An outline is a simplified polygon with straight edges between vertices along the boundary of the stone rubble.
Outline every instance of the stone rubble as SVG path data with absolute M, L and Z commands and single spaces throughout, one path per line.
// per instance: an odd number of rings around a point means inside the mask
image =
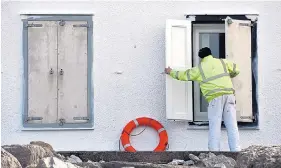
M 189 161 L 185 161 L 183 165 L 188 166 L 194 165 L 195 164 L 193 160 L 187 160 Z
M 196 163 L 200 161 L 199 157 L 198 157 L 193 154 L 189 154 L 189 158 Z
M 223 165 L 228 168 L 235 168 L 236 164 L 236 162 L 233 158 L 227 157 L 223 155 L 219 155 L 217 156 L 213 154 L 213 155 L 210 156 L 212 157 L 205 158 L 201 160 L 204 166 L 207 167 L 215 167 L 215 165 L 219 165 L 217 164 Z
M 253 145 L 255 146 L 251 146 L 243 150 L 238 154 L 237 159 L 237 168 L 247 168 L 251 167 L 256 168 L 280 168 L 281 166 L 281 146 L 259 146 Z
M 1 149 L 1 167 L 4 168 L 122 168 L 120 167 L 127 168 L 197 168 L 201 167 L 212 168 L 274 168 L 281 167 L 281 146 L 251 146 L 239 152 L 236 161 L 232 157 L 227 157 L 221 154 L 217 155 L 211 152 L 201 153 L 197 156 L 193 154 L 189 154 L 187 160 L 175 158 L 168 163 L 164 164 L 158 164 L 142 162 L 107 161 L 102 160 L 95 162 L 88 160 L 84 162 L 77 156 L 73 155 L 66 157 L 55 152 L 50 144 L 40 141 L 33 141 L 26 145 L 4 145 Z
M 204 153 L 200 153 L 198 157 L 200 158 L 198 159 L 203 159 L 209 156 L 207 155 L 209 154 Z
M 173 159 L 173 161 L 167 164 L 172 165 L 183 165 L 185 161 L 183 160 Z
M 223 155 L 218 155 L 217 157 L 214 153 L 208 152 L 210 153 L 200 153 L 199 156 L 195 156 L 194 154 L 189 154 L 189 158 L 192 160 L 184 161 L 175 159 L 171 162 L 167 164 L 176 165 L 184 165 L 189 166 L 193 165 L 201 167 L 214 167 L 225 168 L 223 167 L 231 168 L 235 168 L 236 164 L 236 162 L 233 158 L 227 157 Z M 183 163 L 185 164 L 182 164 Z
M 81 168 L 81 167 L 68 162 L 65 162 L 55 157 L 46 157 L 48 158 L 44 158 L 40 160 L 36 167 L 37 168 Z
M 93 162 L 89 160 L 88 162 L 77 163 L 75 164 L 83 168 L 103 168 L 101 164 L 98 162 Z
M 67 161 L 71 163 L 82 163 L 82 160 L 78 157 L 74 155 L 71 155 L 71 156 L 67 158 Z
M 11 154 L 5 150 L 6 149 L 1 148 L 1 167 L 3 168 L 7 167 L 8 168 L 22 168 L 22 167 L 19 161 Z
M 53 152 L 52 152 L 49 150 L 47 150 L 41 146 L 28 144 L 29 145 L 13 145 L 9 146 L 5 145 L 1 147 L 14 156 L 20 163 L 23 168 L 30 167 L 36 167 L 40 160 L 46 157 L 49 157 L 54 156 Z

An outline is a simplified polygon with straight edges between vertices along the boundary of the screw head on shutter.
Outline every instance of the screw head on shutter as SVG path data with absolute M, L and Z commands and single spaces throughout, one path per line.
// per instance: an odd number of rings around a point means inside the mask
M 230 19 L 227 19 L 228 26 L 229 25 L 233 23 L 234 22 Z

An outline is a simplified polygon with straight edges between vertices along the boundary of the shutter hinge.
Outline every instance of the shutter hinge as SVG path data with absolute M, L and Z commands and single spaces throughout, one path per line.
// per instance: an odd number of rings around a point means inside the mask
M 240 119 L 255 119 L 255 116 L 240 116 Z
M 43 117 L 27 117 L 26 122 L 34 120 L 43 120 Z
M 73 117 L 73 120 L 90 120 L 89 117 Z
M 43 24 L 35 24 L 31 23 L 33 24 L 25 24 L 26 29 L 28 27 L 43 27 Z
M 233 23 L 232 19 L 231 18 L 227 18 L 223 20 L 227 20 L 227 24 L 229 25 Z M 245 23 L 239 23 L 240 26 L 253 26 L 253 24 Z
M 239 23 L 240 26 L 250 26 L 248 27 L 253 26 L 253 24 L 243 23 Z
M 73 27 L 85 27 L 90 28 L 92 26 L 89 24 L 76 24 L 78 25 L 73 25 Z

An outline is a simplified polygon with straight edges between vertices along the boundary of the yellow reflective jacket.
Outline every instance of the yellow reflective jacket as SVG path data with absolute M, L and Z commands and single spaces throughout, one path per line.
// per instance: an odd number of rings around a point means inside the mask
M 225 59 L 219 59 L 215 58 L 211 55 L 209 55 L 201 60 L 201 63 L 196 67 L 194 67 L 185 71 L 181 71 L 173 70 L 170 72 L 170 76 L 175 79 L 183 81 L 195 81 L 199 82 L 200 88 L 203 95 L 206 99 L 209 102 L 215 98 L 225 94 L 233 94 L 234 92 L 233 85 L 231 79 L 239 74 L 239 70 L 236 64 L 233 63 Z

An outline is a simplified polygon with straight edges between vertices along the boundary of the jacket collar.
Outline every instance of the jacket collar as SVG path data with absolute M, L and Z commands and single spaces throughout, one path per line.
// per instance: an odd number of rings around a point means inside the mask
M 204 62 L 213 58 L 213 56 L 211 55 L 209 55 L 207 56 L 202 59 L 201 58 L 201 62 Z

